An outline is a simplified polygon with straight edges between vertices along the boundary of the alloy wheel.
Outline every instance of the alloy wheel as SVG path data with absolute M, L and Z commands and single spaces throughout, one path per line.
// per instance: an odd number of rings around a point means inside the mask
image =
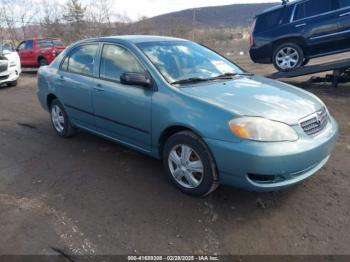
M 60 133 L 64 131 L 64 128 L 65 120 L 63 112 L 59 106 L 58 105 L 54 105 L 51 110 L 51 116 L 53 124 L 56 130 Z
M 298 64 L 299 62 L 300 56 L 297 50 L 292 47 L 284 47 L 279 50 L 275 58 L 276 59 L 276 63 L 281 69 L 286 70 L 294 69 Z
M 199 187 L 203 180 L 204 176 L 204 169 L 202 161 L 199 156 L 195 151 L 195 150 L 190 147 L 186 145 L 177 145 L 170 151 L 168 159 L 168 163 L 170 171 L 173 177 L 178 184 L 185 188 L 189 189 L 193 189 Z

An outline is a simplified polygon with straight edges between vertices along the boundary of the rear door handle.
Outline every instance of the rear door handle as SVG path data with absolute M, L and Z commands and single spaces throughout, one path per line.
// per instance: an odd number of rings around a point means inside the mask
M 304 23 L 301 23 L 303 24 L 299 24 L 295 26 L 296 28 L 306 26 L 308 24 Z
M 103 85 L 97 84 L 94 88 L 95 91 L 98 92 L 104 92 L 105 91 L 103 87 L 101 86 Z
M 338 15 L 341 17 L 350 15 L 350 12 L 345 13 Z

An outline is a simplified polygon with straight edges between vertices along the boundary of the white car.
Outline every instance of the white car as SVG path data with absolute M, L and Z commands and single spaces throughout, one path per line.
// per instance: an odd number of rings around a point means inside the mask
M 21 73 L 21 67 L 20 58 L 17 52 L 9 45 L 0 43 L 0 85 L 6 84 L 9 86 L 15 86 L 17 85 L 17 81 Z

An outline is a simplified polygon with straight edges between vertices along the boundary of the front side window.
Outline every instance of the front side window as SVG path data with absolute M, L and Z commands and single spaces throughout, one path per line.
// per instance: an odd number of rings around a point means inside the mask
M 216 77 L 225 74 L 233 74 L 242 73 L 243 71 L 237 66 L 223 57 L 208 49 L 196 43 L 184 41 L 167 41 L 163 42 L 147 42 L 138 44 L 138 46 L 146 55 L 168 82 L 171 83 L 188 79 L 195 78 L 206 79 Z
M 69 57 L 66 57 L 61 65 L 60 69 L 66 71 L 68 71 L 68 67 Z
M 100 67 L 100 78 L 108 80 L 119 81 L 122 74 L 125 73 L 144 73 L 145 71 L 136 58 L 126 49 L 120 46 L 112 45 L 105 45 L 103 48 Z
M 297 4 L 295 12 L 294 20 L 298 20 L 318 15 L 332 11 L 333 11 L 339 8 L 339 5 L 337 1 L 331 0 L 321 0 L 323 1 L 315 0 L 310 0 L 299 4 Z
M 32 49 L 33 47 L 33 40 L 30 40 L 26 41 L 26 43 L 25 48 L 28 49 Z
M 26 48 L 26 42 L 22 42 L 18 47 L 17 49 L 20 50 L 22 50 Z
M 53 43 L 52 40 L 39 40 L 38 43 L 38 47 L 41 48 L 46 48 L 53 47 Z
M 98 45 L 94 44 L 89 44 L 91 45 L 87 45 L 81 46 L 75 49 L 70 55 L 68 62 L 68 71 L 74 73 L 81 74 L 89 76 L 93 76 L 94 63 L 98 48 Z M 65 66 L 65 60 L 62 66 Z

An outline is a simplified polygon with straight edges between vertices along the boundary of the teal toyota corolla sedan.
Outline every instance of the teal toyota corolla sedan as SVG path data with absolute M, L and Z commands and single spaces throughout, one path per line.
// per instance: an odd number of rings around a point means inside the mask
M 325 165 L 336 143 L 338 126 L 322 101 L 312 94 L 290 85 L 248 73 L 224 57 L 194 42 L 175 38 L 152 36 L 122 36 L 84 40 L 73 44 L 57 57 L 51 65 L 40 68 L 38 75 L 38 97 L 43 108 L 50 112 L 53 127 L 59 136 L 66 138 L 72 136 L 78 128 L 106 138 L 162 160 L 166 176 L 183 192 L 196 196 L 204 196 L 216 189 L 219 184 L 234 186 L 256 191 L 272 191 L 282 189 L 300 182 L 313 175 Z

